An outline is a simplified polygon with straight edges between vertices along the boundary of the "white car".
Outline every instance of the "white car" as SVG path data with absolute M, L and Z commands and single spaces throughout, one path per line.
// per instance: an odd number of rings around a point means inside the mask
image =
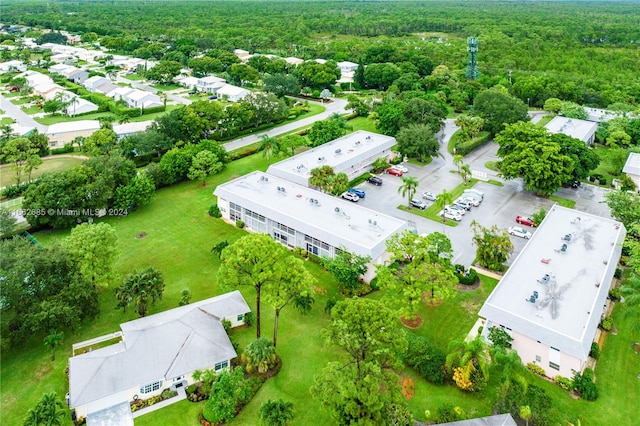
M 436 196 L 434 193 L 430 192 L 425 192 L 422 194 L 422 198 L 430 201 L 434 201 L 436 200 Z
M 446 219 L 450 219 L 458 222 L 462 220 L 462 215 L 457 212 L 454 210 L 445 209 L 439 213 L 439 215 L 445 217 Z
M 472 197 L 468 196 L 470 197 L 461 197 L 460 199 L 469 203 L 476 207 L 480 205 L 480 200 L 476 198 Z
M 460 215 L 462 216 L 466 213 L 466 209 L 464 207 L 455 205 L 446 205 L 444 208 L 445 211 L 451 211 L 456 212 Z
M 391 167 L 401 171 L 404 173 L 408 173 L 409 171 L 409 170 L 406 166 L 399 164 L 395 165 L 392 165 Z
M 526 239 L 530 239 L 532 235 L 531 232 L 530 232 L 526 230 L 521 227 L 516 226 L 512 226 L 508 228 L 508 233 L 511 235 L 519 237 Z
M 341 194 L 341 198 L 354 202 L 358 202 L 360 198 L 355 193 L 349 192 L 348 191 Z

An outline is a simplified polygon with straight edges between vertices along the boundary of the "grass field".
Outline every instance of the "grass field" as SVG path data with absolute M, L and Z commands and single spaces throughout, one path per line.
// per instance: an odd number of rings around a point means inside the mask
M 11 117 L 4 117 L 0 119 L 0 125 L 4 125 L 11 124 L 15 122 Z
M 62 115 L 48 115 L 44 117 L 35 119 L 39 124 L 50 125 L 63 122 L 79 121 L 84 120 L 99 120 L 103 119 L 112 120 L 117 124 L 119 117 L 111 112 L 97 112 L 97 113 L 82 115 L 81 116 L 69 117 Z M 130 122 L 136 122 L 153 120 L 178 107 L 178 105 L 167 105 L 164 112 L 151 113 L 129 119 Z
M 223 292 L 215 279 L 219 261 L 209 252 L 212 246 L 222 240 L 234 241 L 246 232 L 207 215 L 208 207 L 216 201 L 212 193 L 216 185 L 252 171 L 266 169 L 266 160 L 258 154 L 235 161 L 224 172 L 209 179 L 206 188 L 195 182 L 187 182 L 159 190 L 151 203 L 126 217 L 113 217 L 103 220 L 115 227 L 120 255 L 116 266 L 121 275 L 149 265 L 158 266 L 164 272 L 166 287 L 163 300 L 151 309 L 151 314 L 177 306 L 182 288 L 190 287 L 194 302 Z M 307 266 L 318 279 L 316 303 L 309 314 L 301 316 L 289 307 L 283 310 L 280 319 L 278 350 L 284 364 L 278 376 L 267 381 L 256 396 L 232 424 L 253 425 L 258 424 L 258 410 L 264 401 L 281 397 L 294 403 L 296 415 L 292 425 L 332 425 L 331 419 L 309 392 L 313 378 L 327 362 L 339 356 L 334 348 L 325 346 L 319 331 L 329 323 L 324 308 L 326 300 L 338 292 L 333 278 L 315 264 L 307 262 Z M 42 336 L 34 336 L 19 349 L 4 350 L 0 367 L 0 424 L 20 425 L 28 409 L 33 407 L 43 392 L 56 391 L 61 399 L 67 391 L 66 358 L 70 355 L 72 343 L 118 330 L 119 324 L 137 317 L 132 309 L 125 313 L 115 309 L 114 289 L 108 288 L 100 296 L 101 315 L 74 331 L 67 331 L 54 363 L 49 360 L 49 351 L 42 345 Z M 635 377 L 640 370 L 640 359 L 631 348 L 631 343 L 640 339 L 628 330 L 630 318 L 623 318 L 624 305 L 618 305 L 613 313 L 618 335 L 607 337 L 596 371 L 601 398 L 592 403 L 574 399 L 552 383 L 527 374 L 527 380 L 545 388 L 559 414 L 559 424 L 563 426 L 580 418 L 583 425 L 633 425 L 637 401 L 640 397 L 640 382 Z M 424 305 L 420 313 L 425 323 L 414 332 L 429 338 L 434 345 L 445 349 L 451 340 L 464 337 L 476 320 L 478 310 L 498 281 L 483 276 L 480 287 L 472 291 L 458 291 L 455 297 L 437 306 Z M 416 380 L 416 395 L 408 403 L 416 419 L 425 421 L 424 410 L 434 411 L 445 402 L 462 407 L 470 416 L 490 415 L 499 375 L 493 373 L 486 392 L 477 395 L 463 392 L 451 385 L 435 386 L 424 381 L 408 369 L 401 374 Z M 203 405 L 184 401 L 136 419 L 136 425 L 197 425 L 197 414 Z M 69 231 L 43 231 L 34 234 L 47 247 L 68 235 Z M 231 331 L 242 348 L 255 337 L 255 328 Z M 264 336 L 271 337 L 274 311 L 264 305 L 262 331 Z M 248 288 L 241 291 L 251 307 L 255 309 L 255 294 Z M 381 298 L 380 293 L 373 293 L 370 298 Z M 135 238 L 142 232 L 146 233 L 145 238 Z
M 43 164 L 37 169 L 32 172 L 32 179 L 36 179 L 46 172 L 52 172 L 64 170 L 80 164 L 85 160 L 83 158 L 63 157 L 51 157 L 43 159 Z M 11 165 L 8 164 L 0 166 L 0 187 L 4 187 L 15 183 L 15 173 Z M 22 175 L 22 181 L 26 181 L 26 176 Z

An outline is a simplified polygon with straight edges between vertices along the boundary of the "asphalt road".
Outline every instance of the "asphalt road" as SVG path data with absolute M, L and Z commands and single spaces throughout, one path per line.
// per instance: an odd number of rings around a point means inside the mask
M 9 99 L 6 98 L 0 94 L 0 107 L 5 113 L 16 121 L 18 125 L 25 127 L 34 127 L 41 133 L 46 133 L 48 126 L 41 124 L 37 122 L 30 116 L 23 112 L 20 107 L 11 103 Z

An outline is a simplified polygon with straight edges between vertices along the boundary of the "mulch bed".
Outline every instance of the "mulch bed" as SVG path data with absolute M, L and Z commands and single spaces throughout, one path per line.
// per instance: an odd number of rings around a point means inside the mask
M 409 319 L 402 317 L 400 319 L 403 325 L 408 328 L 412 329 L 416 329 L 420 327 L 423 323 L 424 322 L 423 318 L 419 315 L 417 315 L 413 318 Z
M 459 284 L 457 285 L 457 289 L 461 291 L 465 291 L 466 292 L 475 290 L 479 288 L 481 283 L 480 279 L 479 278 L 476 282 L 476 283 L 469 285 L 463 284 Z
M 402 381 L 402 392 L 403 396 L 407 399 L 411 399 L 414 397 L 415 391 L 415 385 L 414 380 L 413 380 L 409 378 L 403 378 Z

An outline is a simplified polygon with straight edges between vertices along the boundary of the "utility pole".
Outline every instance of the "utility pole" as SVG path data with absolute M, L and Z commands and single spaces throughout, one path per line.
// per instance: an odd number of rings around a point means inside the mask
M 466 73 L 466 77 L 472 80 L 476 80 L 479 78 L 479 74 L 477 62 L 476 58 L 478 51 L 478 39 L 475 37 L 468 37 L 467 40 L 468 60 L 468 64 Z

